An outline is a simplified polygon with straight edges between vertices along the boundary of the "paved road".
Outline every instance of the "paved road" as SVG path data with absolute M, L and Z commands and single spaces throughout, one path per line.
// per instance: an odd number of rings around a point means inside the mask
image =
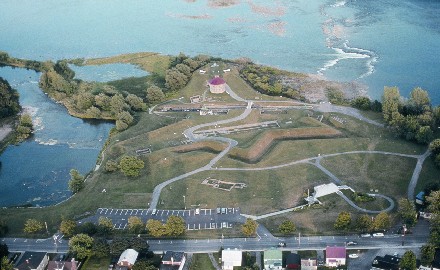
M 381 127 L 384 127 L 384 125 L 368 118 L 364 117 L 360 112 L 360 111 L 354 108 L 342 106 L 333 105 L 329 103 L 322 103 L 318 105 L 317 105 L 315 109 L 322 112 L 335 112 L 340 113 L 354 117 L 367 123 Z
M 412 201 L 416 197 L 414 196 L 415 192 L 415 188 L 417 184 L 422 167 L 423 164 L 425 160 L 430 154 L 429 148 L 425 153 L 417 158 L 417 163 L 415 168 L 410 182 L 408 186 L 408 200 Z

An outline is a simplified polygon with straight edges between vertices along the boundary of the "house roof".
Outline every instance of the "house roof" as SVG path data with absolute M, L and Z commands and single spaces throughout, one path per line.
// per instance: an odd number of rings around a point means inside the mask
M 214 85 L 218 85 L 225 84 L 225 80 L 220 77 L 217 76 L 215 77 L 209 81 L 209 84 Z
M 269 249 L 271 250 L 265 250 L 264 253 L 264 260 L 282 260 L 282 254 L 281 250 L 273 249 Z
M 341 258 L 345 259 L 346 257 L 346 248 L 344 247 L 326 247 L 326 257 L 327 259 L 332 258 Z
M 47 270 L 76 270 L 77 268 L 77 263 L 73 258 L 72 261 L 49 261 L 48 265 Z
M 400 259 L 399 257 L 388 255 L 384 255 L 386 256 L 376 256 L 373 261 L 373 264 L 372 264 L 375 268 L 384 269 L 399 269 L 399 265 Z
M 181 262 L 184 256 L 184 252 L 179 252 L 167 251 L 163 257 L 162 260 L 162 262 L 167 261 L 171 261 L 171 257 L 172 257 L 174 262 Z
M 121 255 L 118 261 L 118 264 L 125 262 L 127 262 L 132 265 L 135 263 L 138 255 L 138 253 L 136 250 L 132 249 L 126 249 Z
M 19 260 L 16 265 L 16 269 L 21 270 L 23 270 L 36 269 L 40 264 L 43 260 L 47 254 L 46 252 L 25 252 L 21 257 Z
M 227 266 L 241 266 L 242 258 L 242 251 L 238 250 L 231 250 L 227 249 L 222 251 L 222 257 L 221 259 L 224 265 Z
M 299 255 L 295 253 L 291 253 L 287 255 L 286 262 L 287 265 L 292 264 L 301 265 L 301 260 L 300 255 Z

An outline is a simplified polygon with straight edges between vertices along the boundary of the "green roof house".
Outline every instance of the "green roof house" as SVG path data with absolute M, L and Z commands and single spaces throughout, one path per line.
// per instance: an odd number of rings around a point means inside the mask
M 268 250 L 264 251 L 264 269 L 267 270 L 281 270 L 282 268 L 282 254 L 281 250 L 273 249 Z

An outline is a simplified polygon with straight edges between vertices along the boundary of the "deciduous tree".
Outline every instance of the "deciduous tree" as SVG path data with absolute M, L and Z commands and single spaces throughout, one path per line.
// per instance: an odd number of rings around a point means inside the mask
M 74 235 L 77 228 L 77 225 L 75 221 L 73 220 L 69 220 L 69 219 L 67 220 L 63 220 L 60 225 L 60 232 L 62 232 L 66 237 L 70 237 Z
M 27 233 L 36 233 L 42 231 L 44 227 L 43 223 L 35 219 L 31 218 L 29 219 L 27 219 L 24 226 L 24 232 Z
M 415 206 L 413 202 L 408 200 L 408 199 L 403 198 L 399 200 L 399 207 L 398 212 L 403 221 L 407 226 L 411 227 L 415 225 L 417 221 L 417 214 Z
M 130 233 L 140 234 L 139 233 L 143 230 L 145 226 L 140 217 L 136 216 L 130 216 L 128 219 L 128 229 Z
M 345 211 L 341 212 L 340 212 L 334 224 L 334 228 L 337 230 L 344 230 L 348 229 L 351 223 L 351 214 Z
M 410 250 L 405 252 L 400 261 L 399 264 L 400 269 L 405 270 L 415 270 L 417 269 L 416 260 L 416 256 L 413 251 Z
M 108 172 L 113 172 L 118 170 L 119 169 L 118 164 L 115 160 L 111 160 L 111 159 L 107 161 L 105 166 L 105 170 Z
M 165 226 L 161 221 L 152 219 L 149 219 L 146 224 L 146 227 L 150 235 L 157 237 L 165 236 L 167 233 L 166 227 Z
M 429 244 L 421 247 L 420 254 L 420 259 L 421 265 L 426 266 L 431 266 L 432 263 L 434 259 L 435 252 L 435 248 L 433 245 L 429 245 Z
M 120 161 L 119 166 L 121 170 L 126 176 L 133 177 L 139 176 L 140 172 L 141 169 L 144 168 L 144 162 L 140 159 L 134 156 L 123 156 Z
M 291 234 L 295 232 L 296 231 L 296 227 L 294 223 L 290 220 L 284 220 L 279 226 L 279 232 L 283 234 Z
M 146 97 L 149 103 L 157 103 L 163 101 L 165 98 L 165 96 L 162 90 L 158 87 L 154 85 L 153 85 L 146 90 Z
M 5 256 L 3 257 L 1 257 L 0 269 L 3 270 L 12 270 L 14 269 L 12 263 L 10 263 L 8 258 Z
M 360 216 L 356 219 L 356 223 L 355 225 L 357 230 L 362 231 L 360 232 L 365 232 L 371 230 L 372 226 L 372 218 L 368 215 L 365 214 Z
M 255 235 L 258 227 L 258 223 L 254 220 L 250 218 L 247 218 L 245 223 L 242 226 L 242 231 L 245 236 L 249 237 Z
M 440 191 L 432 191 L 429 196 L 426 196 L 425 199 L 428 204 L 428 211 L 436 214 L 440 214 Z
M 165 225 L 167 233 L 167 235 L 174 236 L 184 235 L 186 227 L 184 219 L 181 217 L 180 217 L 172 215 L 168 217 L 168 218 Z
M 92 251 L 94 240 L 93 238 L 85 234 L 78 234 L 74 236 L 69 240 L 69 248 L 70 252 L 76 254 L 76 258 L 83 259 L 91 255 L 92 255 Z
M 389 228 L 390 224 L 391 224 L 391 220 L 390 216 L 386 213 L 384 212 L 380 212 L 375 218 L 373 222 L 373 229 L 376 230 L 383 230 Z
M 111 219 L 103 216 L 101 216 L 100 218 L 99 216 L 98 227 L 98 232 L 100 235 L 107 236 L 113 233 L 113 223 Z
M 100 258 L 104 258 L 109 256 L 110 252 L 110 246 L 105 238 L 94 238 L 94 242 L 92 248 L 92 253 L 94 257 Z
M 69 181 L 69 189 L 74 193 L 76 193 L 80 191 L 85 187 L 84 178 L 77 170 L 73 169 L 71 169 L 70 172 L 71 179 Z

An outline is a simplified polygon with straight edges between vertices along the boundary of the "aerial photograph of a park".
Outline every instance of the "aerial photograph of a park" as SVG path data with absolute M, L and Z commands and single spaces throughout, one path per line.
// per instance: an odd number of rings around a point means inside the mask
M 434 0 L 167 0 L 163 1 L 143 0 L 0 0 L 0 270 L 173 270 L 366 269 L 440 269 L 440 15 L 440 1 Z

